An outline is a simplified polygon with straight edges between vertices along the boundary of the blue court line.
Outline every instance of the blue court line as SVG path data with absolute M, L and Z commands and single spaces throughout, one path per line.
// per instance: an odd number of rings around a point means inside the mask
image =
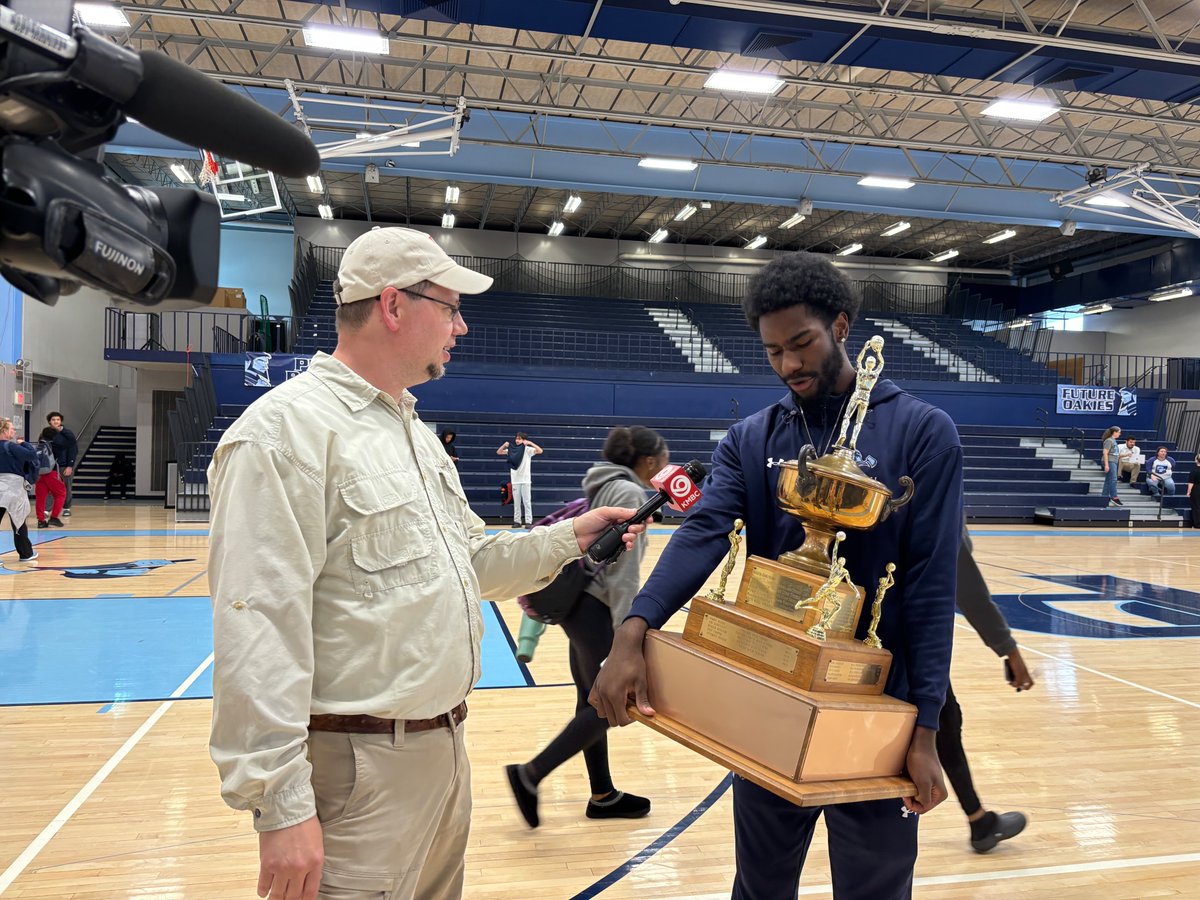
M 488 601 L 492 608 L 501 631 L 505 638 L 513 655 L 513 659 L 516 663 L 525 680 L 527 686 L 534 686 L 535 682 L 525 663 L 516 658 L 517 650 L 517 645 L 504 619 L 501 615 L 495 601 Z
M 173 596 L 183 589 L 203 576 L 207 573 L 207 568 L 206 568 L 178 587 L 168 592 L 165 596 Z
M 719 799 L 728 791 L 732 784 L 732 774 L 727 774 L 711 793 L 677 823 L 644 849 L 620 866 L 584 890 L 573 896 L 570 900 L 590 900 L 611 886 L 662 850 L 691 825 Z

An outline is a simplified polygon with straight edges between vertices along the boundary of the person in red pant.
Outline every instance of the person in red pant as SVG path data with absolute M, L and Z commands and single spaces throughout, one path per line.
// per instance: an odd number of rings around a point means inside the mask
M 61 528 L 64 524 L 60 518 L 66 498 L 67 488 L 60 475 L 52 444 L 58 433 L 56 429 L 48 426 L 41 432 L 38 445 L 39 475 L 35 490 L 36 511 L 39 529 L 53 525 Z M 48 522 L 45 516 L 47 495 L 53 495 L 53 507 Z

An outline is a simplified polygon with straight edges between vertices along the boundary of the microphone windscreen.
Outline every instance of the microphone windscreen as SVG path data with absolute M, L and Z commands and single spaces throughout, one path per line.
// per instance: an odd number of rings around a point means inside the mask
M 243 95 L 235 92 L 214 79 L 161 52 L 142 50 L 139 54 L 143 67 L 143 80 L 125 107 L 125 111 L 146 126 L 167 136 L 199 148 L 288 177 L 301 177 L 317 173 L 320 168 L 320 158 L 316 147 L 304 132 Z

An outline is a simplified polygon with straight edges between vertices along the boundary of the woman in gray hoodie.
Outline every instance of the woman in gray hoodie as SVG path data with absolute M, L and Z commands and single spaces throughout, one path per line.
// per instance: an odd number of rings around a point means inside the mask
M 645 551 L 647 534 L 639 535 L 632 549 L 594 576 L 570 614 L 560 624 L 568 636 L 572 677 L 578 693 L 574 718 L 534 759 L 523 765 L 508 765 L 505 770 L 519 809 L 530 828 L 538 826 L 537 794 L 539 782 L 574 755 L 583 752 L 592 795 L 585 809 L 588 818 L 636 818 L 649 814 L 651 804 L 648 799 L 616 790 L 610 776 L 606 733 L 609 725 L 587 701 L 601 664 L 610 651 L 615 627 L 623 621 L 641 584 L 640 565 Z M 670 457 L 666 442 L 655 430 L 638 425 L 611 429 L 603 449 L 604 461 L 591 466 L 582 482 L 591 509 L 603 506 L 641 507 L 653 476 L 666 465 Z

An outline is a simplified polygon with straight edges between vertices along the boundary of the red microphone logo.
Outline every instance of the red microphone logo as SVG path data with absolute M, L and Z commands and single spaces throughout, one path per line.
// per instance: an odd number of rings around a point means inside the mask
M 695 504 L 701 497 L 701 492 L 686 471 L 680 465 L 668 465 L 652 478 L 652 486 L 659 490 L 670 498 L 668 505 L 681 512 L 685 511 Z

